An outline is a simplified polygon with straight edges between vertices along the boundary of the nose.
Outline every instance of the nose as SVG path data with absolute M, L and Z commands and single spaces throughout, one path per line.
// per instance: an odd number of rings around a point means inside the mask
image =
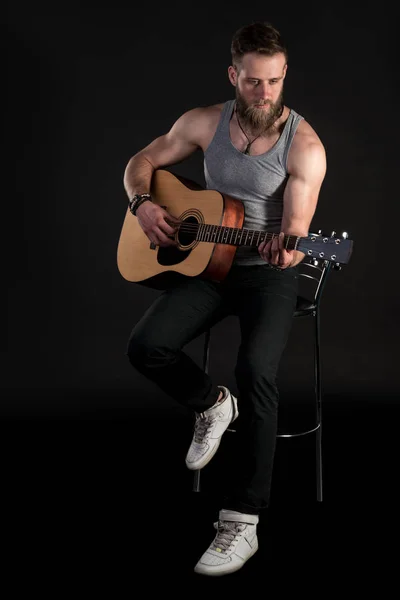
M 270 95 L 270 84 L 266 81 L 261 81 L 258 86 L 259 98 L 260 100 L 264 100 L 269 99 Z

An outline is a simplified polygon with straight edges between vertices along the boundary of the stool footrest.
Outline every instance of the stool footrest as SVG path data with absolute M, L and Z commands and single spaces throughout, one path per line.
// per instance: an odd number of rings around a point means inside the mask
M 305 435 L 312 433 L 316 431 L 320 428 L 320 424 L 317 425 L 317 426 L 309 430 L 304 431 L 296 433 L 289 433 L 285 434 L 283 433 L 279 433 L 278 432 L 277 437 L 286 437 L 284 438 L 292 437 L 297 437 Z

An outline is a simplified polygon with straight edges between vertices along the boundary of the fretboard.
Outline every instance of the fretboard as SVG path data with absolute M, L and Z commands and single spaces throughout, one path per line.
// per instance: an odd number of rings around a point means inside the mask
M 266 239 L 268 241 L 279 235 L 279 234 L 262 231 L 243 228 L 235 228 L 204 224 L 199 224 L 195 240 L 215 243 L 228 244 L 238 246 L 257 246 Z M 299 240 L 299 236 L 289 235 L 284 236 L 284 247 L 288 250 L 292 250 L 296 249 Z

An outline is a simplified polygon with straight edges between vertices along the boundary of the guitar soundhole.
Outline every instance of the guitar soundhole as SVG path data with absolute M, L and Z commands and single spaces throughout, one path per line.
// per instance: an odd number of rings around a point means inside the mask
M 158 251 L 157 259 L 160 265 L 169 266 L 182 263 L 190 254 L 193 248 L 197 245 L 196 238 L 198 221 L 194 216 L 190 216 L 181 220 L 184 221 L 178 233 L 178 241 L 180 245 L 180 248 L 168 247 L 160 247 Z
M 178 240 L 181 246 L 181 247 L 185 248 L 192 245 L 195 240 L 198 227 L 197 228 L 198 223 L 197 219 L 193 216 L 189 216 L 189 217 L 185 219 L 178 233 Z

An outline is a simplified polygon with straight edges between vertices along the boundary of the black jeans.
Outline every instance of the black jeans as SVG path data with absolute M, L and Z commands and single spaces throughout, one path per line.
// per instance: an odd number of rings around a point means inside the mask
M 174 287 L 161 293 L 133 329 L 128 345 L 127 352 L 131 364 L 141 373 L 154 382 L 172 398 L 197 412 L 202 412 L 214 405 L 220 392 L 217 385 L 181 348 L 229 314 L 237 315 L 240 324 L 241 340 L 235 370 L 238 393 L 239 418 L 237 439 L 240 444 L 240 460 L 237 466 L 234 486 L 226 500 L 224 508 L 255 515 L 268 506 L 276 439 L 279 393 L 275 382 L 280 359 L 289 335 L 298 292 L 298 267 L 280 271 L 274 270 L 268 264 L 252 266 L 233 266 L 222 284 L 191 277 Z

